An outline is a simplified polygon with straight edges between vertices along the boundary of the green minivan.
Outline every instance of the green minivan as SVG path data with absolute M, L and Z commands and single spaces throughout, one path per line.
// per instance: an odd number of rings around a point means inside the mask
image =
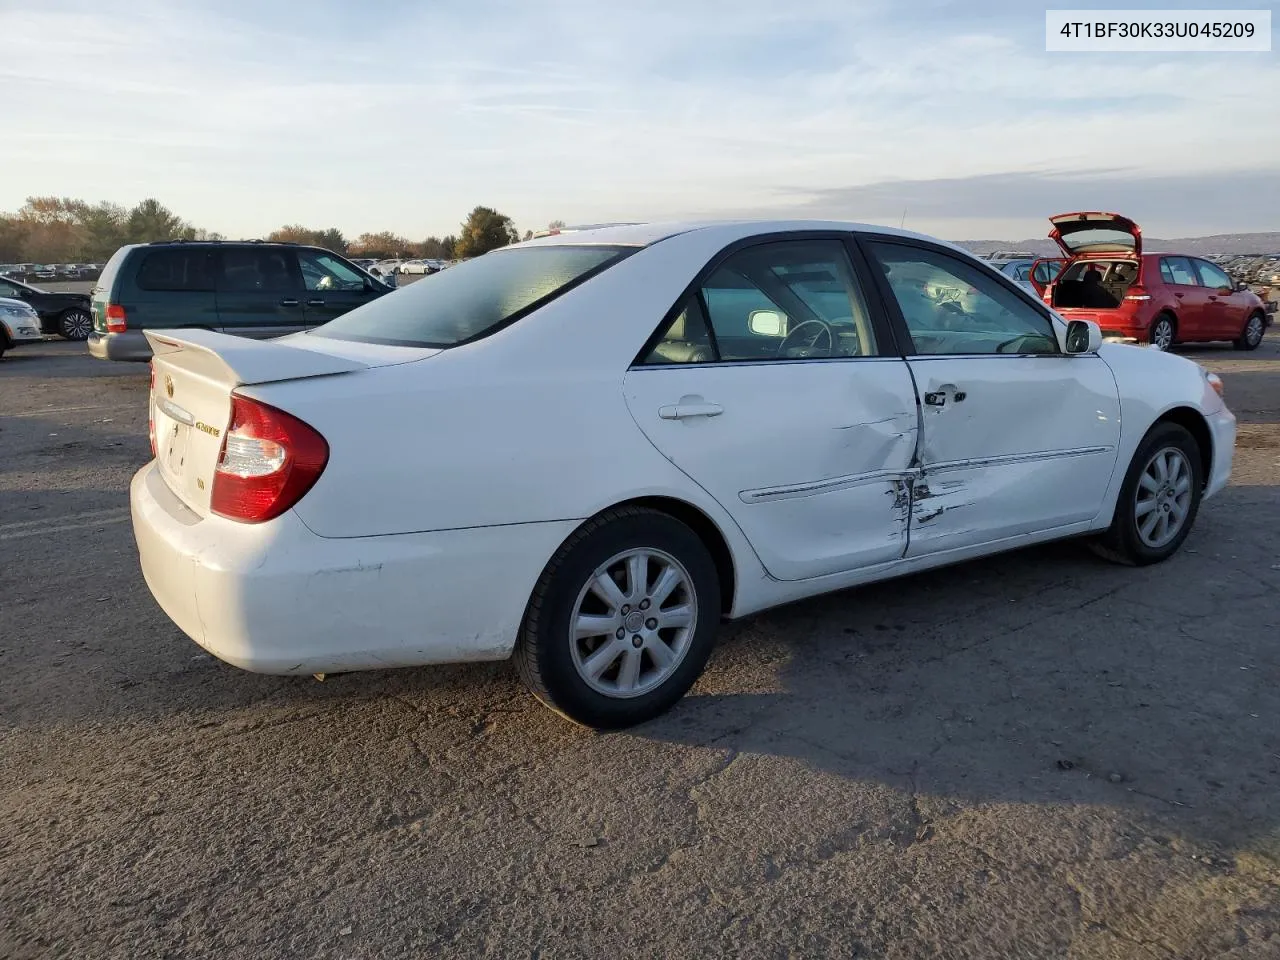
M 199 328 L 256 338 L 270 338 L 313 328 L 395 289 L 339 255 L 322 248 L 294 244 L 255 241 L 235 242 L 167 241 L 123 246 L 108 261 L 91 296 L 93 329 L 88 338 L 88 351 L 99 359 L 149 361 L 152 351 L 142 331 Z

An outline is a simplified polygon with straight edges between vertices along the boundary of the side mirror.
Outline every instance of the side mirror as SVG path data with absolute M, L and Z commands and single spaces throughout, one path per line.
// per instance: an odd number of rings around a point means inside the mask
M 1103 340 L 1100 327 L 1096 322 L 1083 320 L 1073 320 L 1068 322 L 1065 340 L 1065 352 L 1070 355 L 1090 354 L 1096 352 L 1102 344 Z
M 748 319 L 748 327 L 752 333 L 763 336 L 780 337 L 785 333 L 786 321 L 785 315 L 777 311 L 769 310 L 755 310 L 750 313 Z

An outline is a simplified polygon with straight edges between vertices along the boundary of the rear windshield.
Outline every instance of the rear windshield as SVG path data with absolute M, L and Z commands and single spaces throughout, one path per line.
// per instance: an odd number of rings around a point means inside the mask
M 1062 230 L 1062 242 L 1070 249 L 1079 249 L 1085 247 L 1110 250 L 1122 249 L 1134 249 L 1135 239 L 1132 233 L 1112 228 L 1088 228 L 1072 231 Z
M 564 292 L 617 262 L 638 249 L 633 247 L 585 246 L 529 247 L 494 251 L 415 281 L 314 329 L 313 334 L 338 339 L 392 345 L 445 348 L 479 339 L 541 307 Z

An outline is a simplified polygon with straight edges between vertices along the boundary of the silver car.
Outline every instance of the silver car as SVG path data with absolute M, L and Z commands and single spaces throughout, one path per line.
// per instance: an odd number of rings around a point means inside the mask
M 23 301 L 11 298 L 0 298 L 0 357 L 15 344 L 42 340 L 39 316 L 35 309 Z

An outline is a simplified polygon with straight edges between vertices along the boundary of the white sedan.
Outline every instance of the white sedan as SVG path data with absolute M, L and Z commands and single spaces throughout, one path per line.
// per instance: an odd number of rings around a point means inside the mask
M 196 642 L 227 663 L 263 673 L 310 674 L 513 657 L 536 696 L 565 716 L 593 727 L 617 727 L 647 720 L 673 705 L 704 670 L 720 621 L 811 596 L 1052 539 L 1085 536 L 1106 556 L 1136 565 L 1166 560 L 1188 536 L 1201 501 L 1228 483 L 1236 428 L 1218 379 L 1185 357 L 1102 342 L 1096 324 L 1064 321 L 1009 279 L 956 246 L 900 230 L 844 223 L 804 221 L 628 225 L 547 237 L 478 256 L 304 333 L 264 342 L 198 330 L 146 332 L 153 347 L 152 461 L 132 481 L 132 513 L 143 573 L 162 609 Z M 931 298 L 929 290 L 972 289 L 962 302 Z

